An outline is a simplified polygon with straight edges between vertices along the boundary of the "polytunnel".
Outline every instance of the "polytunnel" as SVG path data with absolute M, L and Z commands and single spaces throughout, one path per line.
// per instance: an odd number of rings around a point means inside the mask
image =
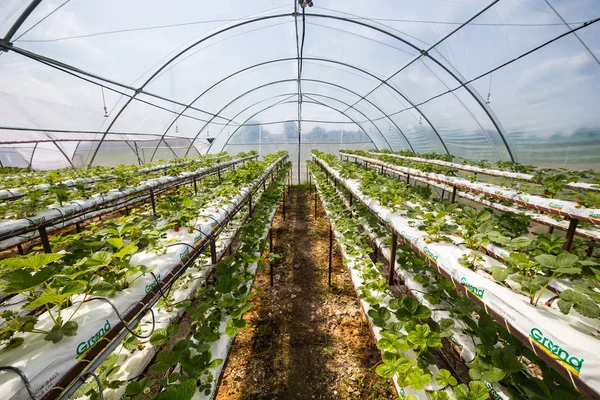
M 0 4 L 0 307 L 0 392 L 5 399 L 303 399 L 307 398 L 496 399 L 600 399 L 600 229 L 600 3 L 593 0 L 386 0 L 166 1 L 148 0 L 3 0 Z

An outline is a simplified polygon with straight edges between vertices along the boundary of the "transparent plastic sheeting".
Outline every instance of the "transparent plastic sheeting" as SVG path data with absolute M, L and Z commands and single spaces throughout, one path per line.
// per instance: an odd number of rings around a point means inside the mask
M 84 138 L 65 141 L 46 139 L 42 143 L 27 139 L 27 143 L 3 144 L 0 140 L 0 163 L 4 166 L 11 166 L 36 170 L 48 170 L 73 167 L 82 168 L 88 165 L 90 160 L 100 143 L 100 139 L 93 141 Z M 165 138 L 161 142 L 160 138 L 133 136 L 130 140 L 109 136 L 99 148 L 93 164 L 95 166 L 112 166 L 120 164 L 143 164 L 152 161 L 163 160 L 169 160 L 182 157 L 196 157 L 207 152 L 210 145 L 205 138 L 193 142 L 188 139 L 176 138 Z M 23 136 L 21 131 L 14 134 Z
M 458 157 L 516 161 L 543 166 L 596 169 L 600 162 L 600 115 L 596 110 L 600 99 L 600 33 L 600 3 L 594 0 L 548 0 L 524 1 L 433 0 L 423 4 L 406 0 L 381 0 L 374 8 L 370 2 L 329 0 L 314 1 L 314 7 L 306 9 L 305 24 L 293 15 L 296 1 L 213 2 L 209 4 L 183 0 L 174 5 L 157 0 L 97 0 L 79 1 L 43 0 L 9 39 L 14 48 L 0 55 L 0 132 L 8 132 L 13 139 L 22 135 L 6 128 L 46 129 L 59 142 L 73 131 L 83 131 L 94 149 L 72 163 L 76 166 L 113 164 L 111 134 L 186 138 L 201 154 L 209 149 L 196 142 L 215 139 L 210 151 L 221 151 L 232 131 L 253 119 L 259 123 L 294 120 L 318 120 L 324 109 L 336 108 L 339 120 L 351 119 L 378 149 L 448 152 Z M 63 159 L 80 154 L 64 141 L 64 152 L 46 143 L 39 149 L 44 155 L 32 161 L 39 168 L 56 168 L 70 164 Z M 6 0 L 0 3 L 0 38 L 4 37 L 31 1 Z M 0 149 L 2 165 L 28 166 L 30 152 L 13 143 Z M 147 161 L 189 152 L 187 148 L 173 151 L 166 146 L 142 152 Z M 126 150 L 118 153 L 120 162 L 138 163 L 140 154 Z M 63 63 L 54 67 L 34 59 L 38 55 Z M 273 107 L 276 112 L 251 116 L 263 107 Z M 295 93 L 290 107 L 275 105 Z M 301 81 L 297 61 L 298 51 L 303 55 Z

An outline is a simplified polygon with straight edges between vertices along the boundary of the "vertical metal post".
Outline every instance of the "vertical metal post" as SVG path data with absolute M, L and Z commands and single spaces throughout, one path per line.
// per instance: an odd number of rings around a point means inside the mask
M 317 218 L 317 193 L 315 189 L 314 200 L 314 215 L 315 221 Z
M 441 199 L 443 200 L 445 196 L 445 191 L 443 188 L 441 194 Z
M 213 266 L 218 263 L 217 262 L 216 245 L 216 240 L 212 240 L 210 243 L 210 249 L 211 263 Z
M 390 286 L 393 285 L 394 281 L 395 270 L 395 266 L 397 247 L 397 236 L 396 232 L 392 230 L 392 240 L 390 256 L 389 265 L 389 270 L 388 283 Z
M 578 223 L 578 219 L 571 219 L 570 222 L 567 233 L 566 237 L 566 241 L 563 247 L 564 250 L 570 251 L 575 234 Z
M 351 208 L 353 205 L 353 196 L 351 192 L 349 195 L 349 204 Z
M 283 191 L 283 203 L 282 205 L 283 217 L 284 222 L 286 218 L 286 190 L 287 192 L 286 186 L 284 186 Z
M 252 218 L 253 214 L 252 196 L 252 195 L 253 194 L 249 194 L 249 203 L 248 201 L 249 207 L 249 217 Z
M 330 223 L 329 236 L 329 255 L 328 276 L 328 286 L 331 286 L 332 268 L 332 259 L 333 239 L 333 233 L 332 228 Z
M 410 174 L 407 173 L 406 176 L 407 177 L 406 181 L 407 185 L 410 184 Z
M 309 174 L 308 183 L 309 181 L 309 196 L 312 195 L 312 178 Z
M 451 197 L 451 203 L 454 203 L 456 199 L 457 188 L 455 187 L 453 187 L 453 189 Z
M 212 268 L 211 271 L 213 284 L 217 283 L 216 282 L 215 271 L 215 267 L 213 267 L 217 264 L 216 245 L 216 239 L 213 239 L 210 243 L 210 248 L 211 264 Z
M 154 193 L 151 189 L 150 192 L 151 202 L 153 214 L 155 217 L 156 213 L 156 207 L 155 202 Z
M 24 251 L 21 243 L 19 243 L 18 245 L 17 243 L 17 248 L 19 256 L 20 255 L 24 255 Z
M 193 179 L 194 191 L 194 193 L 197 194 L 198 192 L 197 185 L 197 181 L 195 176 Z
M 47 233 L 46 228 L 45 226 L 40 226 L 38 230 L 39 232 L 39 236 L 43 246 L 44 252 L 48 254 L 52 253 Z
M 273 230 L 272 226 L 269 230 L 269 252 L 272 253 L 273 251 L 273 234 L 272 232 Z M 270 272 L 270 285 L 273 286 L 274 273 L 273 266 L 273 262 L 269 262 Z
M 78 222 L 75 224 L 77 233 L 80 233 L 81 231 L 81 226 L 79 222 Z
M 130 211 L 128 206 L 125 206 L 125 213 L 128 217 L 130 215 Z
M 381 174 L 384 174 L 384 167 L 382 164 L 381 169 Z
M 554 230 L 554 226 L 550 226 L 548 232 L 549 234 L 553 234 Z

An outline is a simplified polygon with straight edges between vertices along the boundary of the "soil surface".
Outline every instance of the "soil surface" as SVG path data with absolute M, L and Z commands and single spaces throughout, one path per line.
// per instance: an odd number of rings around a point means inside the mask
M 254 287 L 254 307 L 244 316 L 249 325 L 238 334 L 232 347 L 217 396 L 218 400 L 249 399 L 396 399 L 391 383 L 375 374 L 374 370 L 381 357 L 362 311 L 348 272 L 334 243 L 331 288 L 328 284 L 329 226 L 322 207 L 318 204 L 317 221 L 314 217 L 314 195 L 309 194 L 308 186 L 292 186 L 286 199 L 286 219 L 278 212 L 273 236 L 274 252 L 282 257 L 273 263 L 274 285 L 270 285 L 270 269 L 259 270 Z

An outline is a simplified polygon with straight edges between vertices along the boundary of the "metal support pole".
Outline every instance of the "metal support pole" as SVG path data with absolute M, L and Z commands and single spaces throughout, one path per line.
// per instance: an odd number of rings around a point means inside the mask
M 550 226 L 548 232 L 549 234 L 553 234 L 554 230 L 554 226 Z
M 272 234 L 273 229 L 272 226 L 269 230 L 269 252 L 272 253 L 273 251 L 273 232 Z M 274 274 L 273 266 L 273 262 L 269 262 L 270 272 L 270 285 L 273 286 Z
M 349 204 L 351 208 L 353 205 L 353 197 L 352 193 L 350 193 L 349 198 Z
M 128 206 L 126 206 L 125 209 L 125 213 L 128 217 L 130 215 L 130 211 Z
M 17 243 L 17 248 L 19 256 L 20 255 L 24 255 L 24 251 L 22 246 L 20 242 L 18 245 Z
M 211 262 L 212 270 L 211 268 L 212 280 L 213 284 L 217 283 L 216 282 L 215 271 L 215 267 L 214 267 L 217 263 L 216 244 L 216 240 L 213 239 L 210 243 L 210 250 Z
M 284 222 L 286 218 L 286 188 L 284 185 L 283 192 L 283 203 L 282 205 L 283 217 Z
M 81 227 L 80 223 L 77 223 L 75 224 L 77 233 L 80 233 L 81 231 Z
M 152 207 L 153 215 L 156 216 L 156 207 L 154 195 L 154 193 L 152 190 L 150 191 L 151 203 Z
M 410 184 L 410 174 L 406 174 L 407 179 L 406 180 L 407 185 Z
M 575 234 L 578 223 L 578 219 L 571 219 L 570 222 L 567 233 L 566 237 L 566 241 L 563 247 L 564 250 L 570 251 Z
M 195 176 L 193 179 L 194 191 L 194 192 L 197 196 L 198 191 L 197 186 L 197 181 Z
M 216 242 L 216 240 L 212 240 L 210 243 L 210 249 L 211 263 L 213 266 L 217 264 Z
M 455 187 L 453 187 L 453 189 L 451 197 L 451 203 L 454 203 L 456 199 L 457 188 Z
M 384 174 L 384 167 L 382 164 L 381 169 L 381 174 Z
M 329 255 L 328 276 L 328 286 L 331 286 L 332 266 L 332 260 L 333 240 L 333 233 L 331 225 L 330 224 L 329 235 Z
M 395 231 L 392 231 L 392 240 L 390 256 L 389 265 L 389 270 L 388 283 L 390 286 L 393 285 L 394 281 L 395 269 L 396 253 L 397 249 L 397 235 Z
M 253 214 L 252 196 L 252 195 L 253 194 L 249 194 L 249 203 L 248 201 L 249 207 L 249 217 L 252 218 Z
M 445 196 L 445 191 L 443 188 L 441 194 L 441 199 L 443 200 Z
M 312 195 L 312 178 L 309 174 L 309 180 L 308 178 L 309 186 L 309 196 Z
M 44 252 L 48 254 L 52 253 L 51 247 L 49 241 L 47 233 L 46 228 L 45 226 L 40 226 L 38 230 L 39 232 L 39 236 L 43 246 Z
M 317 218 L 317 193 L 315 190 L 314 201 L 314 217 L 316 221 Z

